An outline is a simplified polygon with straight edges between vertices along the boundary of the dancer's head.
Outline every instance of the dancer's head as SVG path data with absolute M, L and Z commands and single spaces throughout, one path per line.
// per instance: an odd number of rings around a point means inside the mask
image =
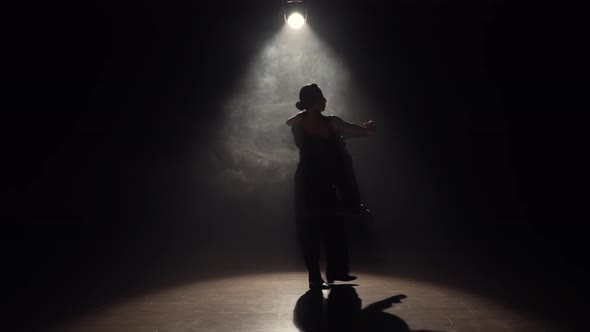
M 314 83 L 302 86 L 299 95 L 300 100 L 296 103 L 296 107 L 300 110 L 306 110 L 310 111 L 321 112 L 325 110 L 326 103 L 327 101 L 318 85 Z

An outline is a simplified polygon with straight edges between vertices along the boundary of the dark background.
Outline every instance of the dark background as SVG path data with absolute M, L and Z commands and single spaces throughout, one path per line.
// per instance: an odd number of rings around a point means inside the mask
M 260 192 L 246 200 L 217 197 L 209 187 L 184 185 L 181 179 L 189 174 L 188 158 L 195 141 L 203 146 L 203 159 L 208 152 L 208 142 L 219 124 L 221 105 L 255 53 L 283 25 L 280 0 L 250 2 L 143 2 L 49 3 L 14 10 L 17 15 L 9 30 L 8 64 L 11 106 L 4 109 L 2 211 L 8 257 L 15 259 L 18 282 L 27 294 L 37 294 L 29 304 L 42 322 L 64 313 L 57 309 L 46 311 L 47 300 L 62 291 L 63 304 L 91 292 L 113 274 L 121 285 L 136 283 L 139 274 L 160 264 L 181 265 L 194 256 L 235 257 L 242 255 L 273 259 L 277 243 L 292 236 L 291 228 L 256 221 L 273 205 L 289 206 L 290 202 L 277 202 L 276 192 L 291 193 L 289 187 Z M 425 189 L 414 185 L 414 196 L 406 197 L 397 219 L 381 220 L 381 246 L 401 252 L 454 252 L 487 262 L 508 262 L 518 270 L 513 276 L 546 281 L 541 285 L 569 285 L 551 294 L 562 300 L 572 300 L 582 267 L 583 218 L 576 213 L 584 201 L 576 196 L 579 178 L 575 161 L 584 151 L 567 111 L 576 92 L 577 26 L 572 9 L 521 1 L 344 1 L 310 0 L 308 24 L 339 55 L 376 105 L 382 106 L 380 131 L 392 127 L 391 100 L 395 97 L 397 127 L 404 126 L 403 142 L 421 162 L 436 189 L 436 207 L 413 200 Z M 383 145 L 369 150 L 385 160 L 392 157 Z M 291 220 L 292 210 L 272 212 Z M 372 184 L 365 183 L 364 191 L 371 192 Z M 411 218 L 415 211 L 421 211 L 421 218 Z M 211 174 L 198 174 L 206 180 Z M 296 250 L 292 242 L 287 251 Z

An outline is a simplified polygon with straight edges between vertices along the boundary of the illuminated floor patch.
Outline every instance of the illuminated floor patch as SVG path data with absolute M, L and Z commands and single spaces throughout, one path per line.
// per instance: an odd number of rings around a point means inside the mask
M 297 301 L 307 292 L 306 273 L 300 272 L 250 275 L 194 283 L 160 291 L 110 306 L 57 326 L 50 331 L 139 331 L 143 332 L 190 331 L 299 331 L 294 322 L 293 312 Z M 502 307 L 487 299 L 457 290 L 446 288 L 433 284 L 405 279 L 364 274 L 358 274 L 359 278 L 354 287 L 364 306 L 400 294 L 407 296 L 401 303 L 394 303 L 392 307 L 382 310 L 388 315 L 401 319 L 413 331 L 421 330 L 436 331 L 560 331 L 535 317 L 528 317 L 524 314 L 508 307 Z M 327 297 L 330 291 L 325 289 L 322 294 Z

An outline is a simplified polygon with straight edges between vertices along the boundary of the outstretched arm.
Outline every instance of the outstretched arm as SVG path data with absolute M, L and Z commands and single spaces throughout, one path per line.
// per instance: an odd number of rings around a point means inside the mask
M 333 121 L 337 126 L 340 131 L 345 138 L 352 138 L 368 136 L 373 134 L 377 129 L 375 121 L 369 121 L 362 124 L 364 125 L 360 125 L 353 123 L 348 122 L 344 120 L 337 116 L 332 116 Z

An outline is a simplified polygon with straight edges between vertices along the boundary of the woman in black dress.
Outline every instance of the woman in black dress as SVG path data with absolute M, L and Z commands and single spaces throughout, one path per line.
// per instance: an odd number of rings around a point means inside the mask
M 345 121 L 335 115 L 323 116 L 327 101 L 317 84 L 310 84 L 301 88 L 296 107 L 302 111 L 288 119 L 286 123 L 290 126 L 300 154 L 300 159 L 295 176 L 295 207 L 298 236 L 309 275 L 309 288 L 327 288 L 328 286 L 322 278 L 320 270 L 320 246 L 323 241 L 326 253 L 326 277 L 328 282 L 353 280 L 357 277 L 349 275 L 349 264 L 346 229 L 344 221 L 346 217 L 367 215 L 371 213 L 362 204 L 353 168 L 351 156 L 347 152 L 344 138 L 350 138 L 368 136 L 375 132 L 377 126 L 372 120 L 359 125 Z

